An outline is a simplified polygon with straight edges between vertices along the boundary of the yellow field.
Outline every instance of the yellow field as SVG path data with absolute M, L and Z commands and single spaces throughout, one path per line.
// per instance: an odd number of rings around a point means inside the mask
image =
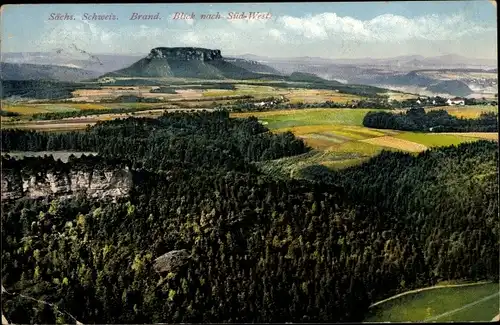
M 301 126 L 287 127 L 274 130 L 276 132 L 280 133 L 289 131 L 295 133 L 293 134 L 301 135 L 313 133 L 317 133 L 334 131 L 336 133 L 354 138 L 355 139 L 363 139 L 369 137 L 382 136 L 386 134 L 386 130 L 381 131 L 379 130 L 356 126 L 332 125 L 307 125 L 305 126 Z M 394 132 L 396 131 L 387 130 L 390 132 Z
M 260 95 L 262 97 L 269 97 L 277 95 L 276 89 L 274 87 L 266 86 L 246 85 L 242 84 L 235 87 L 237 88 L 233 90 L 227 89 L 208 89 L 203 91 L 202 94 L 203 97 L 213 97 L 236 96 L 240 96 L 247 95 L 256 96 Z
M 415 152 L 419 152 L 423 151 L 427 149 L 427 147 L 421 144 L 414 142 L 406 140 L 396 138 L 389 136 L 383 136 L 385 137 L 380 137 L 362 140 L 361 141 L 375 145 L 394 148 L 406 151 Z
M 449 135 L 460 136 L 464 136 L 464 135 L 468 137 L 484 139 L 489 140 L 499 141 L 499 137 L 498 133 L 492 132 L 477 132 L 459 133 L 455 133 L 451 132 L 449 133 L 443 133 L 441 134 Z
M 79 130 L 84 129 L 88 126 L 94 125 L 97 121 L 89 122 L 73 123 L 65 123 L 59 122 L 55 123 L 41 124 L 33 123 L 19 124 L 15 125 L 15 129 L 26 129 L 38 131 L 62 131 Z
M 401 101 L 409 99 L 413 99 L 418 98 L 418 95 L 411 94 L 407 93 L 389 92 L 385 92 L 387 93 L 381 93 L 378 95 L 384 95 L 389 96 L 389 99 L 394 100 Z
M 325 90 L 303 89 L 292 89 L 282 93 L 280 91 L 280 95 L 283 95 L 290 100 L 290 103 L 296 103 L 300 102 L 305 103 L 314 103 L 330 101 L 335 102 L 350 102 L 353 100 L 359 100 L 363 98 L 363 97 L 356 95 L 340 93 L 333 90 Z
M 132 115 L 129 113 L 111 113 L 107 114 L 102 114 L 68 118 L 53 120 L 37 120 L 31 121 L 25 120 L 15 121 L 2 117 L 2 129 L 10 129 L 17 128 L 37 130 L 57 130 L 61 129 L 66 130 L 75 130 L 84 128 L 88 125 L 92 125 L 99 121 L 105 121 L 120 118 L 126 118 Z M 168 108 L 163 109 L 154 109 L 135 112 L 134 116 L 139 117 L 147 117 L 156 118 L 165 112 L 191 111 L 192 109 L 173 108 L 175 109 Z M 213 109 L 203 109 L 206 111 L 213 111 Z
M 446 110 L 450 115 L 458 117 L 469 118 L 478 118 L 482 113 L 493 112 L 498 113 L 498 106 L 482 105 L 466 105 L 464 106 L 440 106 L 426 109 L 427 111 L 438 110 Z
M 338 109 L 303 109 L 299 110 L 283 110 L 249 113 L 239 113 L 231 114 L 231 117 L 244 117 L 255 116 L 269 129 L 277 133 L 290 131 L 300 138 L 309 146 L 324 153 L 325 156 L 316 156 L 308 161 L 312 163 L 319 163 L 332 168 L 344 168 L 362 162 L 384 150 L 397 150 L 414 153 L 423 151 L 431 147 L 453 145 L 468 141 L 476 141 L 480 138 L 489 139 L 496 138 L 493 134 L 476 133 L 440 134 L 417 133 L 393 130 L 373 129 L 362 126 L 362 119 L 367 112 L 362 110 Z
M 68 105 L 63 104 L 63 106 L 67 106 L 80 110 L 99 109 L 105 109 L 110 107 L 102 104 L 92 103 L 71 103 Z M 57 105 L 59 104 L 38 104 L 36 105 L 40 107 L 44 106 L 48 107 Z
M 179 98 L 187 98 L 191 99 L 202 98 L 202 90 L 198 89 L 189 89 L 179 90 L 176 94 L 162 93 L 150 93 L 151 87 L 147 86 L 135 87 L 122 86 L 124 87 L 104 87 L 100 89 L 79 89 L 72 92 L 73 98 L 69 99 L 74 102 L 81 102 L 96 101 L 104 99 L 113 99 L 122 96 L 129 96 L 127 95 L 150 98 L 162 98 L 166 99 Z
M 34 105 L 22 104 L 18 104 L 14 105 L 5 103 L 2 102 L 2 110 L 6 111 L 7 112 L 12 112 L 22 114 L 27 114 L 46 113 L 51 111 L 43 107 L 39 107 Z
M 165 105 L 161 103 L 82 103 L 64 102 L 62 103 L 52 103 L 48 104 L 40 103 L 24 103 L 20 104 L 2 103 L 2 110 L 18 113 L 22 115 L 30 115 L 40 113 L 47 113 L 66 112 L 88 110 L 111 109 L 119 107 L 122 108 L 153 108 L 160 107 Z
M 261 98 L 283 96 L 289 100 L 292 104 L 301 102 L 304 103 L 316 103 L 329 101 L 338 102 L 349 102 L 353 100 L 361 100 L 363 97 L 356 95 L 340 93 L 334 90 L 297 89 L 284 88 L 267 86 L 243 85 L 237 85 L 237 90 L 225 90 L 221 89 L 211 90 L 207 90 L 202 93 L 203 97 L 212 97 L 235 96 L 250 95 L 256 98 Z

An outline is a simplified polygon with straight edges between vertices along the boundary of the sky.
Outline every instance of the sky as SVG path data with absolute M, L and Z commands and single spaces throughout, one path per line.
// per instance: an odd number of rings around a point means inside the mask
M 250 54 L 272 57 L 295 57 L 304 56 L 330 58 L 383 58 L 407 55 L 435 56 L 453 54 L 474 58 L 497 59 L 497 36 L 496 9 L 492 1 L 482 0 L 462 1 L 417 1 L 345 2 L 297 3 L 149 4 L 50 4 L 8 5 L 1 7 L 1 52 L 41 52 L 75 48 L 81 49 L 89 53 L 146 54 L 154 47 L 202 47 L 221 50 L 223 56 Z M 230 12 L 238 13 L 261 12 L 271 14 L 269 19 L 228 19 Z M 115 15 L 116 20 L 86 20 L 81 18 L 94 13 L 100 15 Z M 133 13 L 159 15 L 159 20 L 130 20 Z M 196 18 L 187 20 L 172 20 L 175 12 L 194 13 Z M 50 15 L 59 13 L 73 15 L 74 20 L 49 20 Z M 201 14 L 214 14 L 219 12 L 221 19 L 200 19 Z

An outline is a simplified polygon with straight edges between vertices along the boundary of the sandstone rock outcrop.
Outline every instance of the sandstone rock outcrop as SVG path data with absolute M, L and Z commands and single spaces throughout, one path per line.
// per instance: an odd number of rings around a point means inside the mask
M 189 255 L 186 249 L 179 250 L 174 250 L 167 253 L 159 257 L 155 260 L 154 268 L 156 272 L 161 273 L 175 272 L 181 267 L 187 263 L 189 259 Z
M 159 47 L 151 50 L 149 54 L 145 59 L 171 59 L 183 61 L 197 60 L 204 61 L 210 61 L 214 60 L 223 59 L 220 50 L 216 50 L 201 48 L 189 48 L 191 47 L 175 48 Z
M 112 167 L 82 170 L 74 169 L 54 169 L 44 172 L 39 172 L 21 171 L 13 169 L 3 168 L 1 175 L 1 184 L 2 188 L 1 195 L 2 200 L 11 200 L 25 197 L 33 199 L 44 197 L 70 197 L 80 193 L 93 198 L 109 198 L 114 199 L 127 196 L 133 186 L 131 169 L 121 166 L 116 169 Z

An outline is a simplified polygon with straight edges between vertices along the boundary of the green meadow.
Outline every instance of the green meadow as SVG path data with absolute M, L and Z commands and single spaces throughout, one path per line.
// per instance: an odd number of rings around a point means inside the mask
M 362 126 L 363 118 L 370 109 L 297 109 L 293 110 L 281 110 L 261 112 L 231 113 L 231 117 L 242 118 L 254 116 L 273 132 L 291 132 L 302 139 L 311 147 L 316 150 L 315 154 L 300 158 L 300 162 L 294 157 L 279 160 L 265 165 L 273 170 L 279 165 L 285 169 L 287 173 L 297 168 L 313 164 L 320 164 L 335 169 L 340 169 L 359 164 L 376 155 L 383 150 L 397 150 L 416 153 L 431 147 L 455 145 L 465 142 L 480 140 L 479 138 L 460 134 L 421 133 L 392 130 L 373 129 Z
M 499 298 L 500 288 L 498 283 L 482 284 L 458 287 L 453 287 L 437 288 L 409 294 L 384 302 L 379 305 L 372 307 L 370 312 L 364 322 L 442 322 L 491 321 L 499 312 Z

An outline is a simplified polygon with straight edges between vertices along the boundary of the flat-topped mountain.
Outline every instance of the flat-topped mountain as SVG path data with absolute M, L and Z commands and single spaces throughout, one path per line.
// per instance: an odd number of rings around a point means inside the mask
M 150 54 L 145 58 L 150 59 L 171 59 L 185 61 L 195 60 L 206 61 L 216 60 L 223 59 L 220 50 L 214 50 L 202 48 L 188 47 L 175 47 L 171 48 L 163 47 L 159 47 L 151 50 Z
M 159 47 L 151 50 L 147 56 L 126 68 L 105 74 L 104 77 L 169 77 L 188 78 L 211 79 L 242 79 L 257 78 L 262 75 L 245 69 L 226 60 L 221 56 L 221 50 L 189 47 L 175 47 L 171 48 L 163 47 Z

